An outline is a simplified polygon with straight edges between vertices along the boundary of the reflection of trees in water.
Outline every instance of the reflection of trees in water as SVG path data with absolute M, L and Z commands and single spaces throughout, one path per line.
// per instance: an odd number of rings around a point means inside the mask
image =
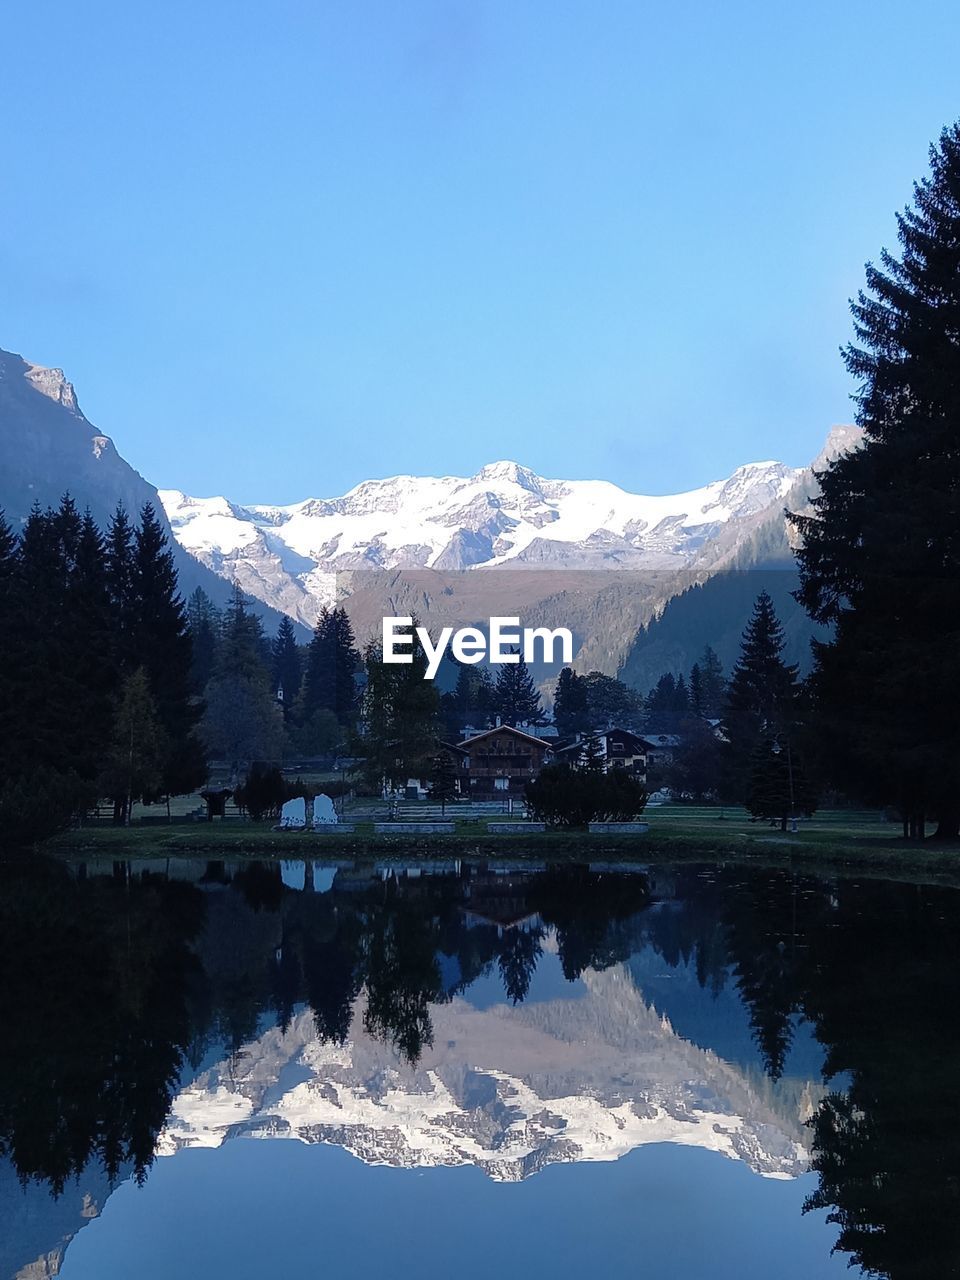
M 869 1273 L 897 1280 L 919 1280 L 960 1275 L 960 1108 L 957 1101 L 957 1071 L 960 1066 L 960 974 L 956 949 L 960 936 L 960 895 L 955 890 L 871 881 L 825 885 L 785 873 L 719 876 L 718 910 L 726 924 L 728 945 L 739 991 L 750 1012 L 755 1038 L 771 1074 L 782 1070 L 793 1016 L 808 1019 L 826 1050 L 825 1078 L 846 1083 L 823 1099 L 812 1118 L 813 1166 L 821 1181 L 805 1207 L 825 1209 L 839 1230 L 836 1248 Z
M 202 925 L 202 900 L 194 888 L 151 882 L 135 886 L 111 878 L 79 885 L 56 864 L 38 863 L 25 875 L 12 866 L 0 866 L 0 1015 L 5 1051 L 0 1056 L 0 1152 L 10 1158 L 20 1177 L 45 1179 L 57 1193 L 94 1158 L 99 1159 L 111 1180 L 130 1167 L 140 1177 L 152 1159 L 156 1137 L 165 1120 L 192 1032 L 186 995 L 197 968 L 189 944 Z
M 703 989 L 717 993 L 731 979 L 749 1012 L 755 1041 L 771 1076 L 782 1072 L 795 1020 L 807 1018 L 827 1051 L 827 1074 L 850 1082 L 821 1103 L 812 1121 L 814 1166 L 821 1182 L 808 1205 L 827 1209 L 839 1230 L 839 1247 L 867 1269 L 896 1280 L 955 1275 L 960 1246 L 960 1113 L 957 1102 L 960 895 L 950 890 L 878 883 L 828 885 L 785 873 L 683 869 L 656 874 L 653 896 L 645 876 L 593 873 L 583 866 L 498 876 L 484 868 L 409 880 L 350 873 L 325 894 L 286 890 L 276 864 L 248 864 L 237 877 L 212 863 L 196 886 L 134 875 L 121 862 L 112 876 L 78 881 L 57 864 L 38 862 L 24 868 L 0 867 L 0 1020 L 6 1048 L 0 1059 L 0 1148 L 23 1178 L 43 1178 L 57 1191 L 95 1158 L 113 1179 L 130 1168 L 143 1176 L 175 1091 L 204 1060 L 237 1052 L 271 1020 L 287 1027 L 297 1008 L 309 1003 L 322 1041 L 345 1042 L 361 995 L 365 1029 L 413 1064 L 432 1041 L 431 1006 L 461 995 L 481 975 L 499 974 L 507 1000 L 525 1000 L 551 930 L 565 977 L 618 963 L 651 946 L 669 966 L 690 965 Z
M 840 1232 L 837 1246 L 868 1271 L 901 1280 L 923 1280 L 960 1275 L 960 1104 L 956 1093 L 960 1056 L 960 970 L 956 961 L 960 929 L 960 894 L 937 888 L 870 883 L 838 890 L 834 925 L 819 936 L 805 991 L 805 1009 L 828 1048 L 827 1071 L 848 1073 L 849 1089 L 829 1095 L 814 1117 L 814 1167 L 821 1180 L 807 1207 L 827 1209 Z
M 531 927 L 517 927 L 507 933 L 498 958 L 498 965 L 505 993 L 514 1005 L 521 1003 L 527 996 L 532 978 L 542 954 L 542 944 L 545 934 L 544 925 L 538 924 Z

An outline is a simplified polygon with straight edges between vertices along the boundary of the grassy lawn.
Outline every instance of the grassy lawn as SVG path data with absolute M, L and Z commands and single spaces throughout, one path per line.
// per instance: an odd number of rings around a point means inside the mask
M 66 855 L 97 853 L 127 857 L 207 853 L 213 856 L 287 857 L 372 856 L 381 859 L 430 856 L 527 857 L 539 861 L 718 861 L 760 865 L 789 865 L 812 871 L 873 874 L 960 883 L 960 847 L 903 841 L 898 824 L 882 821 L 876 813 L 828 810 L 801 824 L 795 834 L 752 821 L 743 809 L 674 805 L 653 806 L 644 816 L 651 829 L 644 835 L 600 836 L 570 830 L 502 836 L 487 833 L 487 819 L 459 820 L 453 810 L 453 835 L 376 835 L 371 821 L 356 820 L 355 833 L 272 832 L 270 825 L 239 821 L 133 825 L 127 829 L 96 825 L 63 834 L 50 847 Z

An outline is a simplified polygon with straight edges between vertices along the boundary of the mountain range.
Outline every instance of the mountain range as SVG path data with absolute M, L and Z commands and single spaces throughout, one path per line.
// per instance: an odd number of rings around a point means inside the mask
M 0 351 L 0 505 L 16 527 L 35 503 L 54 505 L 67 490 L 103 524 L 120 501 L 133 512 L 148 501 L 162 508 L 173 540 L 184 595 L 200 585 L 215 602 L 224 602 L 234 581 L 253 599 L 272 631 L 281 613 L 310 629 L 324 604 L 345 602 L 361 642 L 375 636 L 384 613 L 415 614 L 429 625 L 480 625 L 493 614 L 520 615 L 524 626 L 567 626 L 574 632 L 577 668 L 623 673 L 642 689 L 663 669 L 688 667 L 694 652 L 671 623 L 675 607 L 686 621 L 682 630 L 726 650 L 736 642 L 753 583 L 727 591 L 727 576 L 763 570 L 793 573 L 793 553 L 784 511 L 803 509 L 816 489 L 815 470 L 838 452 L 856 446 L 857 428 L 835 427 L 811 467 L 793 468 L 772 460 L 741 465 L 728 477 L 678 495 L 654 496 L 631 493 L 605 480 L 549 480 L 511 460 L 491 463 L 469 477 L 398 477 L 366 480 L 342 496 L 310 497 L 291 505 L 241 505 L 224 496 L 194 497 L 177 490 L 155 490 L 81 413 L 73 387 L 62 373 Z M 790 596 L 793 578 L 778 579 L 793 659 L 805 659 L 811 629 Z M 726 593 L 732 601 L 725 636 L 711 635 L 711 619 L 725 614 L 716 601 Z M 719 574 L 706 601 L 696 593 Z M 536 673 L 544 683 L 557 674 L 546 667 Z M 699 624 L 690 626 L 691 602 Z
M 216 1147 L 233 1138 L 290 1138 L 342 1146 L 366 1163 L 411 1168 L 470 1164 L 497 1181 L 521 1181 L 552 1163 L 615 1160 L 644 1144 L 670 1142 L 712 1150 L 770 1178 L 793 1178 L 807 1170 L 809 1137 L 803 1124 L 817 1097 L 814 1083 L 798 1096 L 771 1094 L 769 1085 L 676 1035 L 669 1022 L 646 1002 L 623 965 L 602 972 L 586 970 L 581 998 L 477 1008 L 461 997 L 432 1009 L 435 1039 L 415 1068 L 363 1031 L 362 1006 L 355 1013 L 352 1037 L 344 1046 L 320 1041 L 310 1009 L 298 1014 L 285 1031 L 274 1026 L 233 1056 L 203 1072 L 176 1096 L 156 1150 L 161 1157 L 189 1147 Z

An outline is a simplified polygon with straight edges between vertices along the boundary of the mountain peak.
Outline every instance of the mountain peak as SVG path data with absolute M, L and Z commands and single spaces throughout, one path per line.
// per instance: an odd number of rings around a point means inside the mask
M 504 480 L 518 484 L 523 488 L 535 490 L 539 488 L 539 477 L 532 471 L 511 460 L 501 460 L 483 466 L 472 479 L 493 481 Z

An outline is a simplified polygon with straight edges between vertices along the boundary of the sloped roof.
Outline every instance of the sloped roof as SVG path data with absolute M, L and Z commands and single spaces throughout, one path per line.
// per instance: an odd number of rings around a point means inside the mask
M 473 745 L 492 735 L 506 732 L 516 736 L 529 743 L 550 750 L 550 744 L 543 740 L 509 725 L 501 725 L 489 729 L 465 739 L 458 745 L 468 749 Z

